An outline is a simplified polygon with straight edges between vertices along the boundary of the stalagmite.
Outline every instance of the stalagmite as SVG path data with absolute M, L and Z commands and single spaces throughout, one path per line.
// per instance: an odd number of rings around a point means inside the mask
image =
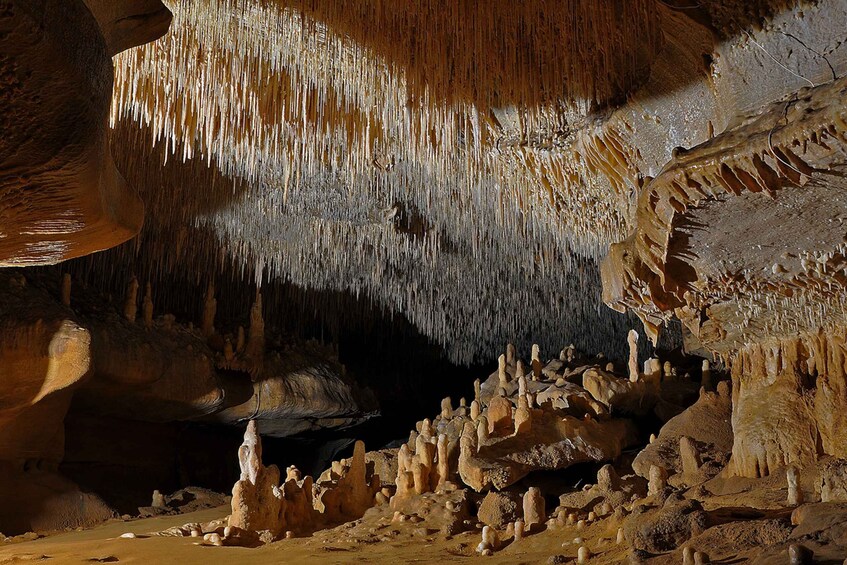
M 630 330 L 628 334 L 629 358 L 628 364 L 629 372 L 629 378 L 631 382 L 636 382 L 639 380 L 638 357 L 638 333 L 634 330 Z
M 479 419 L 480 415 L 480 403 L 477 399 L 471 402 L 470 409 L 470 416 L 471 420 L 475 422 Z
M 618 528 L 616 535 L 616 544 L 620 545 L 621 544 L 625 542 L 625 537 L 624 533 L 623 528 Z
M 651 358 L 644 362 L 644 371 L 645 381 L 656 384 L 660 383 L 662 379 L 662 366 L 658 358 Z
M 71 292 L 72 282 L 71 277 L 69 273 L 65 273 L 62 275 L 61 290 L 61 302 L 64 306 L 69 307 L 71 303 Z
M 804 501 L 803 493 L 798 480 L 798 473 L 796 467 L 790 465 L 786 470 L 788 492 L 787 501 L 789 506 L 796 506 L 802 504 Z
M 702 463 L 698 449 L 691 438 L 682 435 L 679 440 L 679 448 L 680 460 L 682 465 L 683 473 L 687 477 L 695 477 L 697 474 Z
M 145 286 L 145 291 L 142 308 L 142 316 L 144 327 L 148 329 L 152 327 L 153 321 L 153 309 L 154 309 L 152 297 L 152 287 L 150 282 L 147 282 Z
M 250 323 L 246 348 L 246 355 L 259 364 L 263 358 L 265 349 L 265 327 L 263 315 L 262 296 L 260 292 L 257 292 L 255 301 L 251 307 L 250 316 Z
M 513 365 L 516 363 L 517 357 L 516 349 L 513 343 L 508 343 L 506 349 L 506 363 L 509 365 Z
M 215 289 L 214 284 L 210 282 L 207 287 L 203 307 L 201 329 L 202 335 L 207 338 L 213 335 L 215 331 L 215 320 L 217 308 L 217 301 L 215 297 Z
M 533 375 L 534 380 L 538 380 L 541 376 L 541 374 L 543 367 L 542 362 L 540 356 L 540 348 L 538 344 L 532 344 L 531 361 L 531 367 Z
M 514 429 L 512 415 L 512 411 L 513 407 L 510 401 L 506 398 L 505 391 L 501 388 L 496 396 L 490 401 L 487 414 L 488 422 L 488 431 L 491 436 L 500 435 L 512 435 Z
M 701 376 L 701 386 L 708 390 L 712 389 L 711 371 L 710 362 L 705 358 L 702 363 Z
M 125 302 L 123 311 L 124 317 L 128 322 L 135 323 L 137 312 L 137 297 L 139 285 L 137 278 L 133 277 L 127 287 Z
M 443 487 L 451 478 L 448 447 L 448 438 L 446 434 L 440 434 L 438 438 L 437 447 L 437 473 L 438 477 L 437 488 Z
M 489 424 L 487 419 L 484 415 L 479 417 L 476 423 L 477 437 L 477 443 L 478 447 L 481 447 L 488 443 L 489 437 Z
M 528 433 L 531 428 L 531 413 L 529 405 L 525 396 L 518 397 L 518 406 L 515 413 L 514 424 L 514 434 L 517 435 Z
M 658 494 L 667 486 L 668 473 L 666 469 L 655 465 L 652 465 L 649 470 L 648 495 L 651 496 Z
M 246 345 L 245 331 L 243 326 L 238 326 L 236 338 L 236 343 L 235 348 L 236 352 L 240 354 L 244 352 Z
M 154 490 L 153 492 L 151 506 L 154 508 L 158 508 L 162 509 L 167 508 L 164 496 L 158 490 Z
M 420 434 L 424 439 L 428 440 L 433 437 L 432 421 L 428 418 L 425 418 L 421 423 Z
M 663 365 L 663 378 L 666 382 L 672 380 L 672 366 L 670 362 L 666 361 Z M 693 554 L 692 557 L 693 560 Z
M 490 552 L 488 554 L 496 549 L 499 544 L 499 540 L 496 531 L 490 526 L 483 526 L 481 534 L 482 538 L 480 543 L 475 550 L 479 553 L 484 554 L 486 552 Z
M 518 378 L 518 397 L 525 397 L 527 393 L 527 381 L 525 376 L 522 373 Z
M 499 386 L 504 387 L 508 385 L 508 377 L 506 371 L 506 360 L 505 355 L 500 355 L 498 358 L 498 372 Z
M 514 524 L 513 528 L 514 530 L 514 541 L 518 541 L 523 539 L 525 531 L 525 523 L 521 520 L 517 520 Z
M 515 381 L 516 379 L 519 383 L 521 378 L 525 378 L 525 368 L 524 364 L 522 360 L 518 360 L 516 364 Z
M 302 479 L 301 473 L 297 467 L 292 465 L 286 468 L 286 477 L 285 481 L 292 481 L 290 480 L 298 481 Z
M 591 556 L 589 549 L 584 545 L 579 547 L 577 557 L 577 561 L 580 565 L 588 562 Z
M 400 447 L 398 451 L 398 471 L 403 472 L 411 470 L 411 464 L 413 455 L 410 451 L 408 444 L 404 443 Z
M 411 468 L 414 481 L 414 491 L 419 495 L 429 491 L 430 478 L 429 475 L 429 467 L 424 464 L 423 459 L 420 455 L 417 454 L 413 456 Z
M 540 490 L 536 487 L 530 487 L 523 497 L 523 519 L 526 527 L 529 531 L 533 531 L 536 525 L 543 525 L 546 521 L 545 502 Z
M 441 407 L 441 417 L 445 419 L 449 419 L 453 417 L 452 401 L 450 397 L 447 397 L 442 400 Z
M 481 396 L 481 383 L 479 379 L 475 379 L 474 384 L 474 401 L 480 404 L 482 403 Z

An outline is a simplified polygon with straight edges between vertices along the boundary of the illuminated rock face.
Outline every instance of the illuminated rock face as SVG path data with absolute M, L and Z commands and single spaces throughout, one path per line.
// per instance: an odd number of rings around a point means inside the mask
M 147 25 L 131 9 L 104 31 L 81 0 L 33 2 L 22 0 L 7 0 L 0 5 L 0 104 L 3 108 L 0 129 L 0 266 L 49 264 L 112 247 L 139 233 L 143 218 L 143 204 L 126 183 L 112 161 L 107 120 L 112 93 L 113 73 L 110 55 L 139 41 L 155 39 L 167 29 L 166 11 L 162 12 L 154 29 L 143 32 Z M 118 17 L 119 8 L 127 8 L 124 2 L 92 2 L 92 6 L 104 7 L 111 17 Z M 159 1 L 146 3 L 164 10 Z
M 765 476 L 787 465 L 808 466 L 824 455 L 843 456 L 844 442 L 838 430 L 842 419 L 844 378 L 843 345 L 846 321 L 843 297 L 847 291 L 847 263 L 843 224 L 847 217 L 843 177 L 847 144 L 845 103 L 844 54 L 830 52 L 825 64 L 830 76 L 739 118 L 723 133 L 687 151 L 679 151 L 639 195 L 635 229 L 626 240 L 613 246 L 602 267 L 604 300 L 612 307 L 637 313 L 653 339 L 666 319 L 678 317 L 698 343 L 721 356 L 732 368 L 734 449 L 728 472 L 749 477 Z M 826 43 L 826 36 L 815 36 L 815 42 Z
M 0 297 L 4 306 L 0 311 L 0 430 L 0 461 L 31 461 L 35 464 L 56 468 L 64 453 L 64 418 L 73 393 L 88 372 L 91 364 L 90 335 L 71 312 L 60 306 L 38 290 L 29 287 L 24 277 L 3 277 L 0 281 Z

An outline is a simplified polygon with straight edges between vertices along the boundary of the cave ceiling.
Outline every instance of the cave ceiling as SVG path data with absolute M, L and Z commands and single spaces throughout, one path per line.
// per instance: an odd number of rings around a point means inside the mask
M 122 265 L 154 280 L 176 271 L 202 288 L 226 269 L 258 284 L 279 281 L 321 291 L 341 291 L 366 298 L 385 311 L 401 314 L 460 362 L 489 357 L 507 341 L 538 342 L 548 351 L 572 341 L 589 350 L 609 350 L 611 339 L 633 323 L 602 305 L 598 264 L 612 246 L 639 229 L 639 197 L 675 156 L 738 126 L 739 121 L 802 89 L 830 82 L 847 71 L 847 48 L 843 40 L 844 3 L 837 1 L 680 2 L 659 0 L 492 3 L 457 1 L 347 3 L 312 0 L 166 0 L 174 22 L 162 40 L 126 50 L 120 39 L 141 32 L 125 27 L 107 38 L 107 50 L 115 54 L 109 138 L 115 163 L 146 206 L 145 227 L 131 243 L 87 261 L 88 272 L 109 273 Z M 144 19 L 123 19 L 100 7 L 98 21 L 127 27 Z M 162 11 L 143 8 L 151 27 L 162 26 Z M 44 263 L 82 255 L 72 249 L 44 257 Z

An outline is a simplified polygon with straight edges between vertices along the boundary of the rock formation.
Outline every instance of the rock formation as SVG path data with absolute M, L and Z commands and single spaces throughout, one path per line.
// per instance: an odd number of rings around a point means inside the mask
M 0 217 L 4 236 L 0 238 L 0 266 L 47 264 L 113 247 L 139 232 L 143 216 L 143 205 L 118 171 L 112 159 L 107 125 L 113 80 L 111 56 L 118 51 L 156 39 L 167 31 L 171 15 L 159 0 L 140 2 L 109 2 L 94 0 L 88 2 L 91 12 L 82 0 L 45 2 L 36 6 L 25 0 L 4 2 L 4 16 L 0 24 L 0 50 L 3 54 L 0 93 L 6 121 L 0 123 Z

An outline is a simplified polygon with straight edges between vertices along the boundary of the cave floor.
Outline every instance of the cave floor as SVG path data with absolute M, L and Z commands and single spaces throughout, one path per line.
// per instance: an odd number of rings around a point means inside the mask
M 479 559 L 494 564 L 576 563 L 578 545 L 572 542 L 579 536 L 592 552 L 589 563 L 598 565 L 632 562 L 631 548 L 626 542 L 618 546 L 614 541 L 619 523 L 611 518 L 598 520 L 579 530 L 574 526 L 553 527 L 513 544 L 510 540 L 491 557 L 479 557 L 474 551 L 481 537 L 477 530 L 448 537 L 413 522 L 390 522 L 391 509 L 387 506 L 376 509 L 361 519 L 305 537 L 279 541 L 259 548 L 217 547 L 201 543 L 201 538 L 163 536 L 155 533 L 188 523 L 208 523 L 225 517 L 231 509 L 227 506 L 192 513 L 126 521 L 114 520 L 97 527 L 48 535 L 32 541 L 0 543 L 0 565 L 36 561 L 50 563 L 124 563 L 206 565 L 221 563 L 255 564 L 276 563 L 310 563 L 333 564 L 368 563 L 461 563 Z M 800 541 L 815 549 L 815 563 L 842 563 L 847 549 L 847 503 L 809 504 L 802 520 L 789 539 L 769 540 L 779 520 L 787 528 L 791 509 L 784 506 L 785 488 L 778 476 L 760 480 L 745 479 L 715 480 L 708 482 L 710 494 L 702 502 L 716 521 L 712 526 L 686 544 L 705 549 L 711 554 L 713 563 L 755 563 L 763 565 L 786 563 L 786 546 L 793 540 Z M 681 548 L 634 561 L 660 565 L 681 563 Z M 128 531 L 136 535 L 133 540 L 119 537 Z
M 480 559 L 473 552 L 481 537 L 475 532 L 464 533 L 448 538 L 438 534 L 422 537 L 414 524 L 392 524 L 390 529 L 398 532 L 390 542 L 366 543 L 356 540 L 357 536 L 348 534 L 351 524 L 317 532 L 312 537 L 284 540 L 256 549 L 196 545 L 199 539 L 187 537 L 165 537 L 148 534 L 190 522 L 206 522 L 221 518 L 230 512 L 228 506 L 189 514 L 137 520 L 129 522 L 115 521 L 87 530 L 67 532 L 34 540 L 0 546 L 0 564 L 36 561 L 50 563 L 127 563 L 205 565 L 216 563 L 261 564 L 270 563 L 320 563 L 325 564 L 374 563 L 395 563 L 400 558 L 406 563 L 459 563 Z M 595 540 L 596 554 L 590 562 L 599 564 L 623 562 L 627 557 L 626 547 L 614 545 L 614 532 L 607 532 L 601 522 L 581 532 L 568 528 L 543 532 L 530 536 L 518 544 L 506 547 L 491 557 L 484 558 L 486 563 L 546 563 L 551 555 L 562 555 L 575 562 L 578 545 L 562 546 L 563 540 L 571 540 L 578 535 Z M 124 539 L 119 537 L 126 532 L 136 533 L 137 539 Z M 358 524 L 355 528 L 370 528 L 369 524 Z

